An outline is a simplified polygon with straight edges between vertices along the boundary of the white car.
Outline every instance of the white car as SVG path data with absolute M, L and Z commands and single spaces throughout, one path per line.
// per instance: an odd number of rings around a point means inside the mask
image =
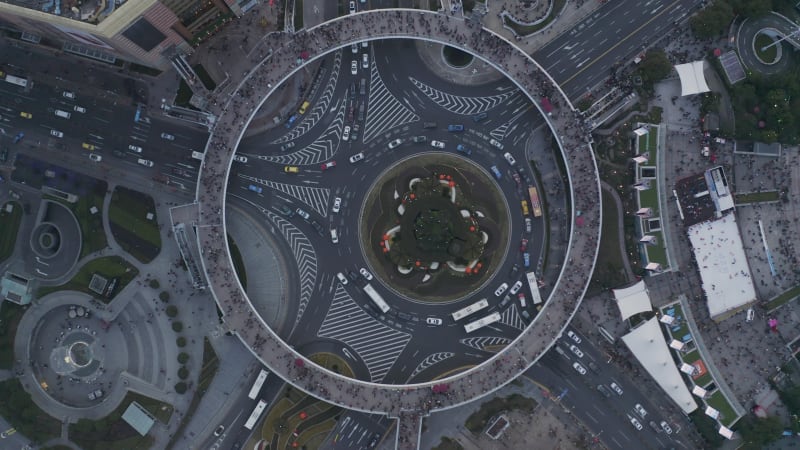
M 610 386 L 619 396 L 623 395 L 623 391 L 619 385 L 618 385 L 614 382 L 613 381 L 610 385 Z
M 392 149 L 394 149 L 403 143 L 403 140 L 399 138 L 397 139 L 395 139 L 388 144 L 388 148 L 391 150 Z
M 638 414 L 644 419 L 647 415 L 647 411 L 642 407 L 642 405 L 637 403 L 635 406 L 635 409 Z
M 71 99 L 75 99 L 76 97 L 74 93 L 69 91 L 65 91 L 62 93 L 63 97 Z
M 505 154 L 504 152 L 504 157 L 510 165 L 514 166 L 516 162 L 512 155 L 510 153 L 506 152 Z
M 350 126 L 345 126 L 343 130 L 342 139 L 342 140 L 346 142 L 349 141 L 351 128 Z
M 143 150 L 142 147 L 134 145 L 130 145 L 128 146 L 128 150 L 129 150 L 136 153 L 142 153 Z
M 335 197 L 332 208 L 332 212 L 337 213 L 340 211 L 342 199 L 339 197 Z
M 362 54 L 362 68 L 367 69 L 369 66 L 369 62 L 368 55 L 369 54 L 366 53 Z
M 356 75 L 357 73 L 358 64 L 356 60 L 352 60 L 354 61 L 351 61 L 351 73 L 352 75 Z
M 355 1 L 350 1 L 349 4 L 349 12 L 350 14 L 354 14 L 356 11 L 356 6 Z
M 508 284 L 506 283 L 502 283 L 496 290 L 494 293 L 497 297 L 500 297 L 508 288 Z
M 445 148 L 445 144 L 443 142 L 435 140 L 432 140 L 431 142 L 431 146 L 435 148 L 442 149 L 444 149 Z
M 297 208 L 296 211 L 297 214 L 301 217 L 306 220 L 309 220 L 310 218 L 310 214 L 300 208 Z
M 584 354 L 579 348 L 574 345 L 570 345 L 570 349 L 574 354 L 580 358 L 581 358 L 585 355 Z
M 74 111 L 81 113 L 86 113 L 86 109 L 80 106 L 76 106 L 78 105 L 74 106 Z
M 357 54 L 358 52 L 358 44 L 352 44 L 351 46 L 351 50 L 352 54 Z
M 330 228 L 330 233 L 331 239 L 333 244 L 338 244 L 339 241 L 337 229 L 333 228 L 331 230 Z
M 570 331 L 567 332 L 568 337 L 572 339 L 575 343 L 580 344 L 582 341 L 580 337 L 577 334 L 570 330 Z
M 638 430 L 642 430 L 642 428 L 643 428 L 641 424 L 636 418 L 632 417 L 630 417 L 631 424 Z
M 248 158 L 245 156 L 236 154 L 236 155 L 233 156 L 233 160 L 237 162 L 243 163 L 247 163 L 248 162 Z
M 355 163 L 364 159 L 364 154 L 363 152 L 359 152 L 359 153 L 352 155 L 349 159 L 350 163 Z
M 220 436 L 224 431 L 225 430 L 225 426 L 223 425 L 221 425 L 215 430 L 214 435 L 216 437 Z
M 495 139 L 490 139 L 490 144 L 495 147 L 501 150 L 503 150 L 504 146 L 503 144 Z
M 429 317 L 426 319 L 426 323 L 430 325 L 442 325 L 443 322 L 442 319 L 433 317 Z
M 519 291 L 523 284 L 522 281 L 518 281 L 511 287 L 510 292 L 510 294 L 514 295 L 515 294 Z
M 63 134 L 61 131 L 55 130 L 51 130 L 50 133 L 50 135 L 58 138 L 63 138 Z
M 670 426 L 668 425 L 666 421 L 662 421 L 660 424 L 660 425 L 667 435 L 668 434 L 672 434 L 672 430 Z
M 336 276 L 342 285 L 347 285 L 348 283 L 348 281 L 344 274 L 343 275 L 340 271 Z
M 163 139 L 171 141 L 174 141 L 175 137 L 172 135 L 167 133 L 163 133 L 159 136 Z
M 360 268 L 359 272 L 367 281 L 371 281 L 373 279 L 373 275 L 366 269 L 364 268 Z
M 95 162 L 101 162 L 102 159 L 101 155 L 100 155 L 96 153 L 90 153 L 89 156 L 90 159 Z
M 573 365 L 573 368 L 582 375 L 585 375 L 587 372 L 585 368 L 580 364 L 577 362 L 576 361 Z
M 152 167 L 154 166 L 154 162 L 150 160 L 146 159 L 141 159 L 141 158 L 137 160 L 138 164 L 142 165 L 146 167 Z

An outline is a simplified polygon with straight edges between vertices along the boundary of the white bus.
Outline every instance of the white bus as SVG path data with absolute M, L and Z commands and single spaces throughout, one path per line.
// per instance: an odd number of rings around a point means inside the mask
M 244 426 L 247 430 L 252 430 L 258 420 L 260 416 L 263 412 L 267 405 L 267 402 L 263 400 L 260 400 L 249 417 Z
M 28 86 L 28 82 L 27 79 L 22 78 L 11 75 L 6 75 L 5 80 L 7 82 L 20 86 L 24 88 Z
M 537 279 L 535 273 L 531 271 L 527 273 L 527 279 L 532 298 L 533 304 L 538 304 L 542 303 L 542 300 Z
M 501 316 L 497 311 L 491 314 L 482 318 L 469 323 L 464 326 L 466 333 L 470 333 L 484 327 L 501 320 Z
M 388 312 L 390 308 L 379 293 L 372 288 L 371 285 L 367 284 L 363 288 L 365 292 L 372 300 L 376 305 L 384 314 Z
M 262 369 L 259 374 L 249 392 L 248 397 L 253 400 L 258 396 L 258 394 L 262 387 L 269 373 L 267 370 Z
M 453 313 L 452 314 L 454 321 L 458 321 L 474 313 L 484 309 L 489 306 L 487 299 L 484 298 L 473 304 L 472 304 Z

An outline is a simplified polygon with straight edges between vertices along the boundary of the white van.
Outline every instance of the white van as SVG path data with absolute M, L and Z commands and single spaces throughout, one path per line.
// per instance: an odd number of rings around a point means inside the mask
M 153 167 L 154 163 L 153 161 L 146 159 L 141 159 L 141 158 L 137 160 L 138 164 L 148 167 Z
M 330 234 L 332 242 L 332 243 L 336 244 L 339 242 L 337 230 L 335 228 L 331 228 L 333 229 L 330 229 Z
M 69 119 L 71 116 L 72 115 L 68 112 L 61 110 L 56 109 L 55 111 L 55 115 L 62 118 Z

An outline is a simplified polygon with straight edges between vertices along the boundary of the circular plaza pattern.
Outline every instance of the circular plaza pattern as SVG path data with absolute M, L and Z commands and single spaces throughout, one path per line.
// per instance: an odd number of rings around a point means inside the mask
M 455 155 L 428 152 L 415 154 L 396 163 L 377 176 L 367 191 L 358 220 L 361 249 L 374 275 L 397 295 L 414 302 L 449 302 L 462 299 L 490 281 L 494 270 L 502 261 L 509 246 L 510 224 L 508 205 L 499 187 L 485 171 L 473 162 Z M 382 208 L 373 208 L 375 204 L 386 205 Z
M 518 376 L 547 351 L 577 310 L 588 283 L 597 255 L 601 217 L 599 180 L 587 130 L 563 93 L 531 58 L 508 41 L 473 22 L 451 16 L 416 10 L 378 10 L 348 15 L 284 38 L 279 46 L 273 44 L 266 59 L 259 61 L 238 85 L 238 93 L 215 110 L 217 121 L 207 148 L 197 188 L 198 217 L 197 232 L 205 274 L 226 323 L 263 363 L 295 386 L 322 399 L 348 408 L 397 416 L 453 407 L 490 393 Z M 250 120 L 273 90 L 305 64 L 339 48 L 362 41 L 389 38 L 413 38 L 449 44 L 478 56 L 513 81 L 538 107 L 545 96 L 563 109 L 546 120 L 561 148 L 571 188 L 571 219 L 580 211 L 583 225 L 570 227 L 570 239 L 560 277 L 536 319 L 502 351 L 479 366 L 435 382 L 399 385 L 385 385 L 341 376 L 316 365 L 282 341 L 253 310 L 253 306 L 236 278 L 225 236 L 225 192 L 233 154 Z M 259 100 L 239 102 L 240 98 Z M 448 389 L 433 388 L 444 384 Z M 354 387 L 360 395 L 352 395 Z

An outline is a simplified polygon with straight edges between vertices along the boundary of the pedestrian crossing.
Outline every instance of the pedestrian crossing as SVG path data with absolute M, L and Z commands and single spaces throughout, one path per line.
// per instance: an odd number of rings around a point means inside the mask
M 346 102 L 342 102 L 333 121 L 329 125 L 327 129 L 311 144 L 291 153 L 274 155 L 252 155 L 253 158 L 284 165 L 305 165 L 318 164 L 332 158 L 338 149 L 341 142 L 341 136 L 344 125 L 344 121 L 346 108 Z
M 511 327 L 521 330 L 525 329 L 526 324 L 521 316 L 521 313 L 518 311 L 516 303 L 512 303 L 510 307 L 505 310 L 501 315 L 500 323 L 502 323 Z
M 423 361 L 421 361 L 408 378 L 407 383 L 410 383 L 412 379 L 416 377 L 420 373 L 434 365 L 456 355 L 452 352 L 438 352 L 427 356 Z
M 342 58 L 342 52 L 340 51 L 335 54 L 330 77 L 326 86 L 316 104 L 303 120 L 288 133 L 271 143 L 273 144 L 282 144 L 298 138 L 306 133 L 317 124 L 324 115 L 333 99 L 333 96 L 337 82 Z
M 367 144 L 372 139 L 383 134 L 390 129 L 420 120 L 410 105 L 405 105 L 394 96 L 385 85 L 379 73 L 373 57 L 370 66 L 370 77 L 369 98 L 363 136 L 363 143 Z
M 261 185 L 283 193 L 294 198 L 316 212 L 323 217 L 327 217 L 328 207 L 330 195 L 330 189 L 321 187 L 305 186 L 278 182 L 247 175 L 239 174 L 239 177 L 251 183 Z
M 511 341 L 510 339 L 501 337 L 474 337 L 463 338 L 459 342 L 462 344 L 476 349 L 482 351 L 486 351 L 495 352 L 508 345 Z
M 315 251 L 308 238 L 295 226 L 289 221 L 274 212 L 268 210 L 264 213 L 285 238 L 291 249 L 296 261 L 299 275 L 300 285 L 300 291 L 297 316 L 296 317 L 294 327 L 298 324 L 308 305 L 314 288 L 317 276 L 317 257 Z
M 368 314 L 359 306 L 355 302 L 341 284 L 337 282 L 332 303 L 318 332 L 319 337 L 337 340 L 345 344 L 356 351 L 367 367 L 371 381 L 377 383 L 381 382 L 411 339 L 411 335 L 386 326 Z
M 511 98 L 519 94 L 519 89 L 513 89 L 498 95 L 488 96 L 472 97 L 458 96 L 441 91 L 430 86 L 412 77 L 409 77 L 410 81 L 423 93 L 431 100 L 439 106 L 448 111 L 456 114 L 465 115 L 472 115 L 488 111 L 505 102 Z

